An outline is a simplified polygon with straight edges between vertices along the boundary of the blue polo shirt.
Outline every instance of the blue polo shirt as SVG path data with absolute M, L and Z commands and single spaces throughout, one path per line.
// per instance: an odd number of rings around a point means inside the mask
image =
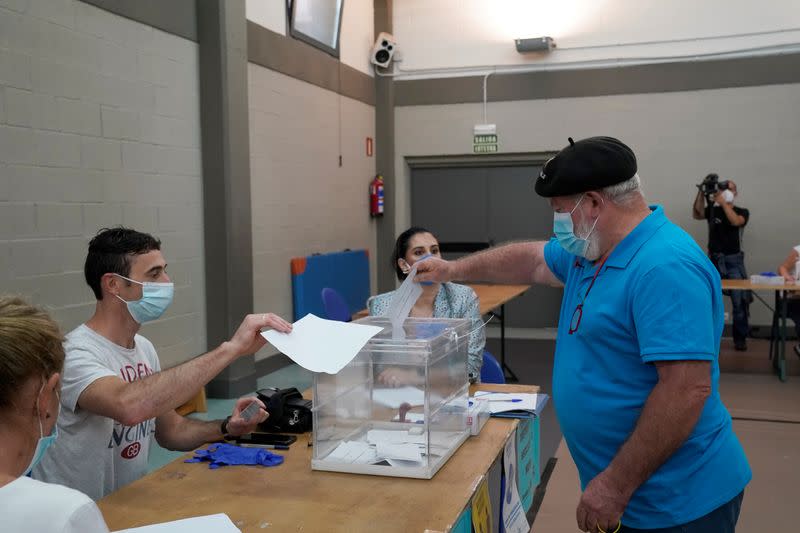
M 693 432 L 680 448 L 634 493 L 621 520 L 628 527 L 647 529 L 672 527 L 702 517 L 739 494 L 752 477 L 744 452 L 733 430 L 730 416 L 720 400 L 718 355 L 724 315 L 720 277 L 708 258 L 687 233 L 668 220 L 659 205 L 610 253 L 583 305 L 583 313 L 577 332 L 568 334 L 576 306 L 580 303 L 598 266 L 568 253 L 553 239 L 543 248 L 548 267 L 565 286 L 559 320 L 553 380 L 553 398 L 563 434 L 580 474 L 582 488 L 607 467 L 634 429 L 644 405 L 658 379 L 655 361 L 701 360 L 710 361 L 712 390 Z

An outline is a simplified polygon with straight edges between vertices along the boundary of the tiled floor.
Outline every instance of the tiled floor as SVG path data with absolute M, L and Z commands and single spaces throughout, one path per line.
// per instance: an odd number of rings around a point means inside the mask
M 262 377 L 257 380 L 258 389 L 269 387 L 287 388 L 294 387 L 301 391 L 311 387 L 312 381 L 312 373 L 295 364 L 291 364 L 279 370 Z M 205 420 L 223 419 L 230 414 L 235 404 L 236 399 L 207 399 L 208 412 L 204 413 L 196 413 L 189 417 Z M 182 456 L 184 452 L 170 451 L 159 446 L 154 442 L 149 454 L 149 472 L 157 469 Z
M 753 479 L 747 487 L 737 529 L 743 531 L 785 532 L 798 531 L 796 514 L 797 484 L 800 479 L 800 386 L 800 377 L 792 376 L 783 384 L 773 374 L 723 373 L 720 377 L 720 394 L 733 419 L 734 430 L 742 444 L 753 472 Z M 580 497 L 580 488 L 576 469 L 563 441 L 557 452 L 558 461 L 548 484 L 544 500 L 531 531 L 541 531 L 570 533 L 577 531 L 575 521 L 575 507 Z

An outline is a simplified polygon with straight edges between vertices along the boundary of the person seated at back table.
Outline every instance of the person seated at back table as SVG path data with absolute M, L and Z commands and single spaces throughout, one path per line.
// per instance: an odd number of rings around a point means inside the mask
M 60 409 L 59 397 L 64 360 L 63 336 L 57 324 L 43 311 L 16 297 L 0 296 L 0 514 L 2 518 L 2 532 L 87 533 L 109 532 L 97 505 L 86 495 L 61 485 L 42 482 L 26 477 L 58 436 L 56 423 Z
M 485 328 L 478 328 L 481 322 L 478 297 L 472 288 L 450 282 L 423 284 L 423 291 L 410 313 L 409 317 L 462 318 L 472 319 L 472 329 L 468 344 L 468 376 L 471 383 L 479 382 L 485 343 Z M 391 261 L 399 281 L 405 280 L 415 262 L 428 256 L 441 257 L 438 240 L 429 230 L 419 227 L 410 227 L 397 238 Z M 367 303 L 369 314 L 373 316 L 382 316 L 386 314 L 396 291 L 392 291 L 371 297 Z M 404 375 L 411 371 L 395 368 L 388 368 L 379 375 L 379 382 L 394 386 L 407 383 L 409 376 Z
M 784 278 L 787 283 L 797 283 L 800 279 L 800 244 L 794 247 L 786 259 L 778 268 L 778 273 Z M 800 292 L 794 292 L 789 295 L 787 303 L 787 316 L 795 323 L 795 330 L 798 338 L 800 341 Z M 794 346 L 794 351 L 800 358 L 800 342 Z

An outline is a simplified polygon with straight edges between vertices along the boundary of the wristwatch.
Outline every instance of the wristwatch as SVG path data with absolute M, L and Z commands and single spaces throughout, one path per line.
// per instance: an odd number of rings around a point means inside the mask
M 220 430 L 222 434 L 224 440 L 231 440 L 236 438 L 228 433 L 228 424 L 232 417 L 228 415 L 222 422 L 220 426 Z

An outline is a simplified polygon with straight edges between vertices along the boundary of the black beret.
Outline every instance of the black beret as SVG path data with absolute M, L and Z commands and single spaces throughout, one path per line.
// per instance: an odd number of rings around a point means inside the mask
M 599 189 L 629 180 L 637 171 L 636 157 L 631 149 L 619 140 L 611 137 L 591 137 L 575 142 L 569 137 L 570 145 L 561 150 L 556 156 L 546 162 L 535 184 L 536 193 L 544 197 L 567 196 Z

